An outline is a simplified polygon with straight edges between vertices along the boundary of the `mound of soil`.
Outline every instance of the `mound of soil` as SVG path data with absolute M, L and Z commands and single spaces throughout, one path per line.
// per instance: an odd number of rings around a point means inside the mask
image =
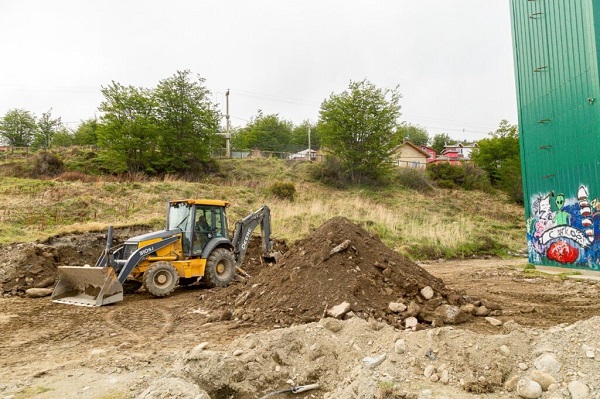
M 0 247 L 0 295 L 10 296 L 15 295 L 23 295 L 28 288 L 37 288 L 54 287 L 58 277 L 57 267 L 61 265 L 82 265 L 87 264 L 94 265 L 106 244 L 106 232 L 95 232 L 93 233 L 71 234 L 52 237 L 42 242 L 32 243 L 21 243 Z M 116 230 L 114 236 L 114 245 L 124 241 L 131 236 L 147 230 L 142 228 L 136 229 L 125 228 Z
M 436 317 L 436 309 L 444 304 L 457 305 L 465 304 L 463 296 L 446 288 L 442 280 L 433 276 L 424 269 L 386 246 L 379 238 L 343 217 L 337 217 L 328 221 L 306 238 L 290 248 L 276 264 L 263 267 L 259 273 L 248 280 L 245 285 L 235 285 L 219 290 L 213 290 L 205 296 L 206 302 L 220 308 L 225 302 L 233 308 L 231 315 L 245 321 L 262 325 L 275 324 L 285 326 L 318 320 L 326 314 L 328 309 L 345 302 L 349 304 L 352 314 L 365 319 L 371 318 L 397 325 L 408 317 L 416 317 L 420 320 L 431 323 Z M 428 286 L 433 290 L 433 296 L 427 300 L 419 291 Z M 394 312 L 390 308 L 390 303 L 400 304 Z

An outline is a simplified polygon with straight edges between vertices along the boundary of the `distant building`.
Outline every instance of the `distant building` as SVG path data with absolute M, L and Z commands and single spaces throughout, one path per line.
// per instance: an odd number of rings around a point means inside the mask
M 475 144 L 467 144 L 457 143 L 459 144 L 445 145 L 440 155 L 444 155 L 449 156 L 448 154 L 452 154 L 454 153 L 458 154 L 458 158 L 465 160 L 470 160 L 473 149 L 478 146 Z M 453 154 L 451 158 L 456 158 Z
M 421 147 L 420 145 L 420 149 L 424 151 L 428 154 L 427 163 L 431 163 L 436 161 L 437 157 L 437 153 L 436 150 L 430 147 L 422 145 Z
M 307 149 L 306 150 L 300 151 L 289 156 L 289 159 L 298 160 L 315 160 L 317 155 L 317 150 Z
M 393 153 L 392 157 L 394 164 L 400 167 L 419 168 L 424 169 L 427 164 L 427 160 L 429 156 L 428 152 L 424 151 L 424 150 L 408 141 L 406 141 L 396 148 Z

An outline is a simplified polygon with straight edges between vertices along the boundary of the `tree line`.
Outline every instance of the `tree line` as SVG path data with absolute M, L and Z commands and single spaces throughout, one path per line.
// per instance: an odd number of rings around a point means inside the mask
M 98 148 L 97 158 L 107 173 L 141 173 L 152 174 L 200 171 L 210 159 L 212 150 L 226 147 L 221 126 L 222 116 L 202 78 L 184 69 L 162 80 L 153 88 L 126 86 L 114 81 L 100 89 L 104 98 L 98 108 L 101 116 L 83 121 L 74 131 L 66 129 L 59 118 L 54 118 L 50 110 L 38 118 L 28 111 L 20 109 L 9 110 L 0 120 L 0 135 L 8 145 L 48 149 L 54 146 L 93 145 Z M 444 133 L 430 137 L 425 128 L 400 121 L 402 96 L 397 87 L 392 89 L 380 88 L 365 79 L 361 81 L 350 81 L 347 89 L 339 93 L 333 93 L 321 103 L 318 122 L 314 123 L 307 120 L 297 126 L 276 114 L 265 114 L 260 110 L 246 125 L 232 130 L 231 145 L 236 149 L 259 149 L 265 151 L 295 152 L 306 149 L 310 140 L 312 149 L 324 147 L 335 161 L 324 167 L 335 168 L 337 178 L 360 184 L 380 181 L 391 173 L 391 158 L 398 145 L 407 140 L 416 145 L 429 145 L 440 153 L 446 144 L 457 143 Z M 514 186 L 506 181 L 519 170 L 518 129 L 504 120 L 489 139 L 480 140 L 472 157 L 476 164 L 486 171 L 491 182 L 499 187 Z

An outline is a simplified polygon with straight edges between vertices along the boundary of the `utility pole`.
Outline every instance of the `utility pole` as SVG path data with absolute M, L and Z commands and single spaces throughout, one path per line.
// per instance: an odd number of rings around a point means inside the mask
M 226 93 L 226 133 L 225 138 L 226 136 L 226 152 L 225 157 L 227 158 L 231 158 L 231 153 L 230 132 L 230 125 L 229 104 L 229 88 Z
M 311 139 L 310 128 L 310 124 L 308 124 L 308 157 L 309 161 L 312 161 L 311 146 Z

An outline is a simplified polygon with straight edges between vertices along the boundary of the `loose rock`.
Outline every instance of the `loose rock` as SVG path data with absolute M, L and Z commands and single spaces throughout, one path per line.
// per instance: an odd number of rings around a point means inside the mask
M 528 399 L 536 399 L 542 396 L 542 388 L 537 382 L 533 381 L 528 378 L 521 378 L 518 382 L 516 388 L 516 392 L 520 397 Z

